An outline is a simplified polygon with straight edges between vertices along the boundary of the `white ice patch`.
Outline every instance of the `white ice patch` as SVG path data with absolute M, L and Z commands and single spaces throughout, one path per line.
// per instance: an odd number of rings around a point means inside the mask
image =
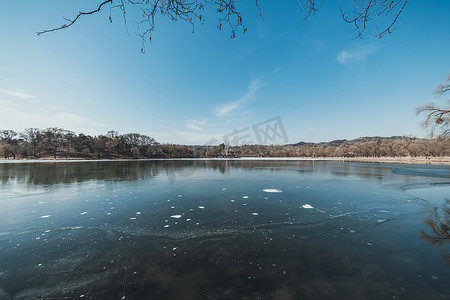
M 136 220 L 138 218 L 134 217 L 130 217 L 130 220 Z
M 310 209 L 315 208 L 309 204 L 305 204 L 301 206 L 303 207 L 301 208 Z
M 164 228 L 168 228 L 170 226 L 168 225 L 164 225 Z
M 178 219 L 182 217 L 182 215 L 173 215 L 169 217 L 173 218 Z
M 271 193 L 281 193 L 284 191 L 277 189 L 263 189 L 264 192 Z
M 255 212 L 251 214 L 254 216 L 257 216 L 259 214 Z
M 202 206 L 198 206 L 199 209 L 204 209 L 206 207 Z
M 142 213 L 140 212 L 136 212 L 136 215 L 140 215 Z
M 250 197 L 248 196 L 244 196 L 241 198 L 247 199 Z
M 85 212 L 83 212 L 79 215 L 84 215 L 88 213 L 86 210 Z
M 43 216 L 39 217 L 41 218 L 49 218 L 51 216 L 49 215 L 45 215 Z

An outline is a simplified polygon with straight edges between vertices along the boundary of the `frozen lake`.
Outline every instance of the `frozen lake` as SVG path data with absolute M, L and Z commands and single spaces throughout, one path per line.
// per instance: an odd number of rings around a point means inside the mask
M 354 163 L 333 161 L 207 160 L 159 160 L 155 161 L 129 161 L 34 163 L 0 163 L 0 299 L 296 299 L 450 299 L 450 202 L 450 166 Z

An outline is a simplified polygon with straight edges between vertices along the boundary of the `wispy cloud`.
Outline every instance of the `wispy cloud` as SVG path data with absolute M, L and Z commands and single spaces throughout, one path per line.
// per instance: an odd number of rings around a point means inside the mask
M 345 50 L 340 52 L 337 57 L 337 61 L 342 64 L 348 64 L 358 62 L 364 60 L 371 54 L 375 52 L 376 52 L 376 48 L 372 46 L 361 46 L 363 47 L 359 47 L 352 50 Z
M 237 124 L 230 120 L 227 120 L 223 122 L 209 122 L 211 121 L 207 119 L 209 118 L 204 118 L 201 120 L 187 120 L 185 124 L 185 127 L 192 130 L 199 131 L 210 132 L 208 131 L 226 128 L 229 128 L 230 126 L 234 126 Z
M 86 134 L 96 134 L 104 132 L 107 125 L 92 121 L 80 115 L 62 111 L 56 112 L 40 103 L 29 102 L 25 103 L 17 101 L 0 100 L 0 128 L 9 129 L 20 131 L 30 127 L 35 128 L 59 127 L 77 132 L 82 132 Z
M 216 108 L 216 110 L 215 114 L 219 117 L 228 115 L 240 107 L 246 102 L 250 99 L 252 98 L 256 91 L 260 89 L 262 85 L 259 80 L 255 79 L 250 82 L 250 83 L 245 94 L 241 97 L 238 99 L 221 105 Z
M 201 131 L 204 129 L 198 125 L 201 125 L 199 124 L 200 122 L 193 120 L 188 120 L 186 123 L 186 127 L 190 129 L 195 130 Z
M 36 97 L 23 91 L 12 91 L 1 89 L 0 88 L 0 92 L 1 92 L 8 95 L 18 98 L 23 99 L 31 99 Z
M 62 124 L 62 126 L 67 126 L 67 124 L 78 126 L 87 126 L 85 125 L 96 127 L 101 127 L 106 128 L 107 126 L 106 124 L 98 123 L 90 121 L 87 119 L 79 115 L 71 113 L 63 112 L 59 112 L 55 115 L 54 119 L 56 124 Z

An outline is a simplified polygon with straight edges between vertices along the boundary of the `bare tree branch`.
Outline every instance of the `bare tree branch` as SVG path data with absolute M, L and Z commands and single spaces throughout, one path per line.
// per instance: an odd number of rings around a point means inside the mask
M 51 29 L 45 30 L 38 32 L 37 31 L 37 35 L 41 35 L 41 34 L 59 30 L 64 29 L 65 29 L 71 26 L 76 22 L 77 22 L 80 17 L 84 15 L 91 15 L 100 11 L 105 4 L 109 3 L 111 4 L 113 0 L 109 0 L 102 2 L 98 7 L 97 9 L 91 11 L 85 12 L 79 12 L 77 16 L 72 20 L 63 17 L 65 20 L 69 22 L 68 24 L 64 24 L 59 27 Z
M 167 17 L 173 21 L 183 21 L 192 25 L 194 33 L 194 27 L 197 22 L 204 24 L 205 20 L 203 11 L 208 8 L 214 8 L 218 16 L 218 28 L 222 29 L 223 23 L 229 26 L 231 32 L 230 37 L 234 39 L 239 28 L 241 28 L 243 33 L 247 32 L 247 27 L 245 26 L 241 12 L 237 9 L 236 0 L 108 0 L 100 3 L 97 9 L 86 12 L 79 12 L 74 19 L 63 18 L 70 23 L 68 23 L 56 28 L 49 29 L 37 32 L 38 35 L 67 28 L 79 21 L 80 17 L 84 15 L 92 15 L 102 10 L 105 5 L 110 5 L 110 11 L 109 20 L 112 22 L 111 14 L 113 9 L 118 9 L 122 11 L 123 17 L 126 24 L 127 22 L 127 11 L 138 11 L 141 16 L 137 22 L 139 31 L 138 35 L 142 38 L 142 46 L 141 51 L 145 53 L 145 41 L 151 41 L 151 36 L 155 29 L 155 23 L 158 16 Z M 258 0 L 255 0 L 256 6 L 262 19 L 261 10 L 259 6 Z
M 371 27 L 370 23 L 375 22 L 374 28 L 376 32 L 371 34 L 380 38 L 387 34 L 391 34 L 396 29 L 395 25 L 398 21 L 398 19 L 405 9 L 408 0 L 354 0 L 351 9 L 340 7 L 341 16 L 345 22 L 354 25 L 354 29 L 357 38 L 362 38 L 364 33 Z M 303 4 L 300 4 L 301 8 L 305 15 L 305 19 L 306 19 L 315 14 L 319 9 L 319 3 L 315 0 L 305 0 Z M 349 13 L 352 9 L 353 11 Z
M 300 3 L 300 8 L 304 13 L 304 19 L 307 20 L 310 16 L 315 14 L 318 11 L 319 7 L 318 2 L 317 4 L 315 0 L 306 0 L 304 4 Z
M 204 24 L 205 19 L 202 13 L 206 8 L 215 8 L 218 15 L 218 30 L 222 29 L 223 24 L 227 24 L 231 32 L 230 37 L 234 39 L 239 28 L 244 34 L 247 30 L 241 12 L 237 9 L 236 0 L 109 0 L 101 2 L 100 3 L 96 9 L 85 12 L 79 12 L 73 19 L 63 18 L 68 22 L 58 27 L 37 32 L 38 35 L 63 29 L 70 27 L 80 20 L 83 15 L 92 15 L 101 11 L 106 5 L 110 6 L 109 19 L 112 23 L 112 10 L 117 9 L 121 10 L 126 25 L 127 23 L 127 12 L 137 10 L 141 16 L 137 22 L 140 33 L 137 34 L 142 38 L 143 47 L 140 51 L 144 52 L 145 41 L 151 41 L 151 36 L 155 29 L 155 21 L 157 16 L 168 17 L 174 21 L 183 21 L 192 25 L 194 33 L 194 27 L 197 22 Z M 407 4 L 408 0 L 353 0 L 351 8 L 345 9 L 341 7 L 341 14 L 344 21 L 353 25 L 357 37 L 361 38 L 368 28 L 374 28 L 376 32 L 372 34 L 381 38 L 386 34 L 390 34 L 396 29 L 396 25 Z M 320 6 L 317 0 L 301 0 L 300 6 L 306 20 L 318 11 Z M 260 16 L 263 19 L 258 0 L 254 0 Z M 374 21 L 376 25 L 371 25 Z
M 446 93 L 450 91 L 450 73 L 447 78 L 446 82 L 444 82 L 438 85 L 434 92 L 435 95 L 439 97 Z

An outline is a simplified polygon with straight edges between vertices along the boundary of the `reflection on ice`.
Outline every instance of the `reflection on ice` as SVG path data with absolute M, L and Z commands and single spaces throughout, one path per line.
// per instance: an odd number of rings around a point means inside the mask
M 441 262 L 449 243 L 442 243 L 436 248 L 418 238 L 421 229 L 433 240 L 433 227 L 441 230 L 445 224 L 444 207 L 438 206 L 439 220 L 433 218 L 434 201 L 418 201 L 404 192 L 402 185 L 419 183 L 423 185 L 441 180 L 437 177 L 395 175 L 390 166 L 354 163 L 324 162 L 248 162 L 230 161 L 227 166 L 222 162 L 180 162 L 180 167 L 191 170 L 194 163 L 197 167 L 195 175 L 168 185 L 163 163 L 130 162 L 125 164 L 86 164 L 86 170 L 79 165 L 80 172 L 72 180 L 59 170 L 48 171 L 55 176 L 53 184 L 40 174 L 36 180 L 29 177 L 21 188 L 26 189 L 26 184 L 45 182 L 46 194 L 10 199 L 0 198 L 9 205 L 8 211 L 0 211 L 0 224 L 3 231 L 0 235 L 0 299 L 74 299 L 82 296 L 87 299 L 266 299 L 438 299 L 450 297 L 450 270 Z M 423 225 L 424 217 L 431 217 L 432 221 Z M 50 220 L 37 222 L 39 215 Z M 438 229 L 439 238 L 446 232 Z M 179 162 L 169 161 L 171 168 Z M 94 169 L 98 175 L 92 174 L 89 168 Z

